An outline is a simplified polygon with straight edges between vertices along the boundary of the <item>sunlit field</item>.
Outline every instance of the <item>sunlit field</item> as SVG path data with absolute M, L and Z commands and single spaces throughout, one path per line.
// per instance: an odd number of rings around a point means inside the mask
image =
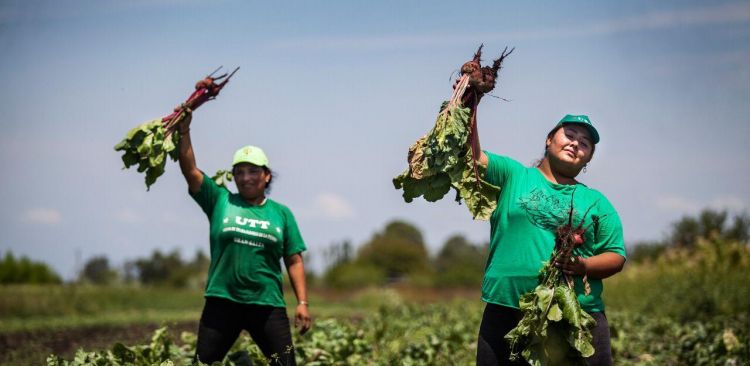
M 613 351 L 617 365 L 744 365 L 750 362 L 750 277 L 750 257 L 746 247 L 717 241 L 702 241 L 696 250 L 687 252 L 672 251 L 657 260 L 631 264 L 620 274 L 605 282 L 605 300 L 612 333 Z M 194 353 L 195 333 L 202 304 L 200 291 L 142 287 L 0 286 L 0 346 L 9 347 L 11 340 L 26 337 L 27 344 L 16 344 L 3 354 L 2 364 L 44 364 L 50 355 L 49 364 L 87 364 L 94 361 L 112 363 L 130 360 L 136 364 L 157 364 L 168 360 L 174 364 L 189 364 Z M 482 310 L 478 289 L 448 290 L 403 286 L 345 291 L 312 289 L 310 298 L 315 319 L 313 330 L 304 336 L 295 335 L 296 351 L 278 357 L 296 357 L 299 363 L 313 365 L 405 364 L 412 365 L 469 365 L 474 363 L 477 333 Z M 252 361 L 266 362 L 247 335 L 242 335 L 224 364 L 248 364 Z M 81 337 L 88 329 L 101 336 L 96 339 L 84 338 L 67 347 L 39 340 L 46 334 L 62 337 Z

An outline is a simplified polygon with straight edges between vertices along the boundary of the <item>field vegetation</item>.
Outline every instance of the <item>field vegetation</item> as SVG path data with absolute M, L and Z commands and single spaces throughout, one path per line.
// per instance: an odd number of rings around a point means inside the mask
M 485 248 L 458 237 L 451 238 L 434 257 L 426 256 L 420 231 L 405 222 L 393 222 L 356 250 L 346 242 L 331 246 L 327 272 L 315 280 L 310 299 L 315 326 L 303 337 L 295 333 L 296 351 L 278 357 L 295 357 L 300 365 L 470 365 L 474 362 L 477 332 L 483 307 L 478 294 Z M 724 212 L 705 211 L 697 217 L 687 217 L 675 223 L 671 234 L 662 241 L 631 246 L 625 271 L 605 281 L 605 300 L 612 333 L 612 345 L 617 365 L 750 365 L 750 253 L 747 218 L 741 215 L 730 220 Z M 199 284 L 188 268 L 198 269 L 202 259 L 182 261 L 171 254 L 160 254 L 141 260 L 141 268 L 160 268 L 170 260 L 174 269 L 148 271 L 161 280 L 143 284 L 137 265 L 127 281 L 116 268 L 105 286 L 89 279 L 67 284 L 0 285 L 0 363 L 10 365 L 189 364 L 194 353 L 195 333 L 203 301 Z M 224 363 L 238 365 L 265 362 L 249 337 L 243 333 Z M 389 250 L 412 265 L 392 264 L 381 255 Z

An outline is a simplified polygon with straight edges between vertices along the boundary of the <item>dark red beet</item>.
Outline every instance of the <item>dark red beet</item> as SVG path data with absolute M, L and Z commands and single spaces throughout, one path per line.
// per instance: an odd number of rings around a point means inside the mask
M 479 93 L 484 94 L 493 90 L 496 84 L 497 74 L 504 59 L 513 52 L 514 48 L 509 51 L 506 47 L 499 58 L 494 61 L 492 66 L 481 66 L 481 57 L 483 45 L 480 45 L 472 60 L 465 63 L 464 64 L 461 69 L 461 73 L 470 76 L 469 82 L 469 86 Z

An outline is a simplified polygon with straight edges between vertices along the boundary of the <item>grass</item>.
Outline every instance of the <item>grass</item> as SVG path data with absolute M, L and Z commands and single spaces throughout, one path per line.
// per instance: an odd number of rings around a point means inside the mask
M 669 318 L 678 321 L 687 321 L 717 317 L 731 317 L 747 313 L 750 306 L 750 249 L 739 244 L 705 240 L 700 242 L 695 250 L 686 251 L 674 250 L 652 260 L 639 263 L 627 264 L 623 272 L 605 281 L 604 299 L 608 309 Z
M 190 289 L 161 288 L 132 286 L 121 286 L 29 285 L 0 286 L 0 334 L 21 331 L 34 331 L 42 329 L 57 329 L 109 325 L 114 326 L 169 322 L 198 321 L 204 302 L 202 291 Z M 373 288 L 366 288 L 355 292 L 346 292 L 318 289 L 310 291 L 310 309 L 313 316 L 322 318 L 335 317 L 342 318 L 361 317 L 379 305 L 397 298 L 409 301 L 433 302 L 455 297 L 479 298 L 478 290 L 459 290 L 442 291 L 427 289 L 404 288 L 385 291 Z M 292 291 L 285 289 L 289 315 L 294 313 L 296 302 Z
M 199 291 L 164 288 L 115 287 L 81 286 L 65 285 L 25 286 L 0 286 L 0 333 L 4 333 L 25 330 L 69 328 L 81 326 L 130 324 L 135 323 L 147 323 L 161 320 L 166 321 L 179 321 L 199 318 L 203 300 Z

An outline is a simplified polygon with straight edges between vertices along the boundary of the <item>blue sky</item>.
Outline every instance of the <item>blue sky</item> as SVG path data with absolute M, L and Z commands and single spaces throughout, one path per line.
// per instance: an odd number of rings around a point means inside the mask
M 603 192 L 617 208 L 624 224 L 627 243 L 663 237 L 675 219 L 709 206 L 741 213 L 750 207 L 750 122 L 750 2 L 735 1 L 471 2 L 471 8 L 451 2 L 356 1 L 304 2 L 182 1 L 9 1 L 0 2 L 0 122 L 0 167 L 7 177 L 0 190 L 0 253 L 7 250 L 49 263 L 67 278 L 72 277 L 78 264 L 95 255 L 107 255 L 115 265 L 153 251 L 180 248 L 185 257 L 208 245 L 208 223 L 198 206 L 190 199 L 176 163 L 147 193 L 140 173 L 121 170 L 120 156 L 111 148 L 136 124 L 165 115 L 188 95 L 195 81 L 220 65 L 242 68 L 218 98 L 196 111 L 192 132 L 199 167 L 209 173 L 229 167 L 233 151 L 247 143 L 264 147 L 278 176 L 271 197 L 289 206 L 295 213 L 311 253 L 311 268 L 320 269 L 324 247 L 344 239 L 359 245 L 394 218 L 417 224 L 433 252 L 452 234 L 463 234 L 478 243 L 489 239 L 489 223 L 472 220 L 467 210 L 451 201 L 405 203 L 390 181 L 406 167 L 406 151 L 413 142 L 432 127 L 440 102 L 451 95 L 451 76 L 482 42 L 488 60 L 508 45 L 517 49 L 507 60 L 494 94 L 510 101 L 486 97 L 478 109 L 482 147 L 528 164 L 540 157 L 545 134 L 564 113 L 588 114 L 603 136 L 593 162 L 581 181 Z

